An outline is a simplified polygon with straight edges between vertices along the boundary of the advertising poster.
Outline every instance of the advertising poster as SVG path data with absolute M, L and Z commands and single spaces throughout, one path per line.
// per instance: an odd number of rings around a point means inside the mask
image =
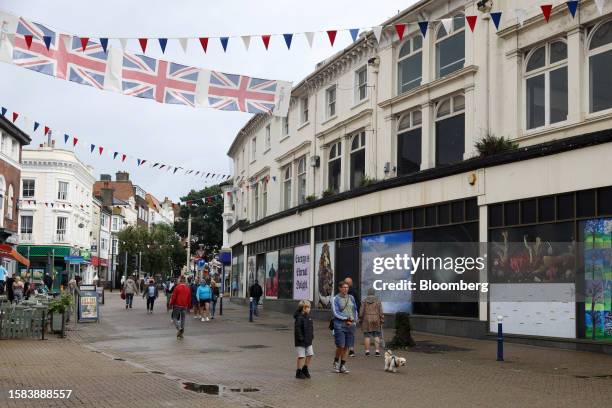
M 334 278 L 335 244 L 333 240 L 329 242 L 315 244 L 315 268 L 316 272 L 315 279 L 315 307 L 319 309 L 331 309 L 331 301 L 334 291 Z
M 584 222 L 584 234 L 585 310 L 585 338 L 595 340 L 612 340 L 612 219 L 596 219 Z
M 279 255 L 278 282 L 278 299 L 292 299 L 293 291 L 293 255 L 294 251 L 293 248 L 289 248 L 280 250 Z
M 79 320 L 84 321 L 94 321 L 98 320 L 98 293 L 94 290 L 92 291 L 81 291 L 79 298 Z
M 309 285 L 310 280 L 309 275 L 310 253 L 310 246 L 308 245 L 298 247 L 294 248 L 294 253 L 293 260 L 294 258 L 293 271 L 293 299 L 298 300 L 309 299 L 310 296 Z
M 261 286 L 265 295 L 266 269 L 266 255 L 264 254 L 260 254 L 256 256 L 256 267 L 257 271 L 256 275 L 256 279 Z
M 265 260 L 265 294 L 266 298 L 271 299 L 278 299 L 278 286 L 279 282 L 278 269 L 279 261 L 278 263 L 279 255 L 278 251 L 266 253 Z
M 412 256 L 412 231 L 406 232 L 401 232 L 364 237 L 361 241 L 361 267 L 362 271 L 361 292 L 364 298 L 370 288 L 374 288 L 375 281 L 389 282 L 392 283 L 411 280 L 411 276 L 410 269 L 386 269 L 381 273 L 373 273 L 373 267 L 375 258 L 395 258 L 396 254 Z M 411 312 L 411 292 L 400 290 L 376 290 L 375 295 L 381 300 L 384 313 Z
M 256 278 L 256 271 L 257 273 L 256 264 L 256 256 L 249 256 L 247 260 L 247 288 L 249 288 L 253 285 Z

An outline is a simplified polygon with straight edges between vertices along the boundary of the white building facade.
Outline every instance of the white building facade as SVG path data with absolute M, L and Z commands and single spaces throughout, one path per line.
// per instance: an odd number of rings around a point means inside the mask
M 91 168 L 82 163 L 76 156 L 74 152 L 47 146 L 43 146 L 33 150 L 22 150 L 23 168 L 21 176 L 22 187 L 21 192 L 19 214 L 20 251 L 29 255 L 32 270 L 35 274 L 47 272 L 53 273 L 58 282 L 66 280 L 67 276 L 64 271 L 93 277 L 91 266 L 92 212 L 93 207 L 92 194 L 94 179 Z M 48 269 L 52 264 L 53 270 Z
M 605 236 L 612 223 L 612 173 L 603 169 L 612 149 L 612 4 L 606 3 L 600 15 L 594 1 L 583 1 L 573 19 L 564 1 L 555 1 L 549 24 L 544 20 L 540 8 L 531 1 L 495 2 L 494 10 L 479 10 L 475 1 L 423 0 L 386 22 L 380 42 L 370 31 L 350 46 L 317 66 L 316 70 L 293 89 L 288 117 L 254 116 L 237 135 L 228 153 L 234 163 L 234 184 L 225 198 L 224 219 L 235 221 L 227 230 L 228 246 L 232 247 L 234 273 L 241 284 L 240 296 L 246 296 L 251 280 L 265 278 L 271 307 L 283 308 L 306 296 L 323 309 L 339 279 L 351 276 L 363 298 L 373 276 L 365 263 L 369 239 L 394 239 L 390 233 L 414 243 L 491 243 L 494 249 L 488 255 L 495 260 L 469 278 L 477 282 L 490 282 L 490 292 L 468 300 L 407 300 L 416 329 L 480 337 L 496 329 L 496 316 L 505 316 L 506 332 L 520 336 L 540 336 L 591 340 L 593 345 L 612 339 L 612 315 L 606 297 L 612 276 L 608 262 L 602 260 L 604 273 L 589 271 L 594 241 L 588 231 Z M 480 156 L 476 144 L 488 136 L 502 136 L 520 145 L 519 149 Z M 307 291 L 296 289 L 292 255 L 308 253 Z M 488 11 L 503 11 L 502 25 L 496 30 Z M 409 23 L 401 41 L 393 25 Z M 526 9 L 525 22 L 518 24 L 514 9 Z M 431 21 L 423 37 L 416 21 Z M 473 33 L 464 16 L 478 16 Z M 525 302 L 538 297 L 549 300 Z

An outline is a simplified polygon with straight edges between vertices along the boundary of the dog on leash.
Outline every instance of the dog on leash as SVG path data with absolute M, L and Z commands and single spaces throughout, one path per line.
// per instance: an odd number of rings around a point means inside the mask
M 387 350 L 385 353 L 385 371 L 396 373 L 398 368 L 406 365 L 406 359 L 402 357 L 398 357 L 394 354 L 392 350 Z

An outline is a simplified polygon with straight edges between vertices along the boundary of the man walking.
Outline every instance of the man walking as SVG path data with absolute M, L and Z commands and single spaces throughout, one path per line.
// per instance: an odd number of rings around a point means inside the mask
M 179 284 L 174 288 L 170 302 L 170 306 L 174 308 L 172 314 L 177 330 L 177 339 L 182 339 L 184 331 L 186 311 L 191 307 L 191 293 L 190 289 L 186 284 L 186 280 L 184 275 L 182 275 L 179 280 Z
M 354 325 L 358 318 L 358 312 L 354 297 L 348 293 L 349 285 L 343 280 L 339 285 L 339 294 L 335 296 L 332 301 L 333 325 L 336 350 L 333 366 L 336 373 L 348 373 L 349 371 L 346 367 L 346 362 L 349 348 L 354 347 Z
M 258 280 L 255 280 L 254 284 L 250 287 L 249 291 L 250 297 L 252 297 L 254 301 L 254 312 L 255 316 L 258 316 L 258 306 L 260 299 L 263 294 L 263 290 L 261 286 L 259 285 Z
M 124 283 L 123 288 L 125 293 L 125 297 L 126 305 L 125 304 L 126 311 L 129 307 L 131 309 L 132 307 L 134 295 L 139 292 L 138 291 L 137 285 L 131 275 Z
M 359 313 L 361 307 L 360 296 L 358 296 L 354 288 L 353 282 L 352 278 L 348 277 L 344 280 L 349 286 L 348 294 L 352 296 L 355 302 L 357 313 Z M 354 346 L 353 344 L 349 349 L 349 357 L 355 357 Z
M 146 298 L 147 306 L 147 313 L 152 315 L 153 311 L 154 303 L 158 296 L 158 288 L 153 279 L 150 279 L 147 287 L 143 291 L 143 298 L 147 297 Z

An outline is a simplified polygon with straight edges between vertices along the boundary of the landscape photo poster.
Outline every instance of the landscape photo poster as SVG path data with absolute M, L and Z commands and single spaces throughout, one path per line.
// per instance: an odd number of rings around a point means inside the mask
M 316 272 L 315 279 L 315 308 L 322 309 L 331 309 L 331 302 L 334 292 L 334 277 L 335 245 L 334 241 L 315 244 L 315 268 Z
M 294 248 L 293 261 L 294 259 L 293 272 L 293 299 L 297 300 L 310 299 L 310 275 L 309 271 L 310 263 L 310 246 L 308 245 L 298 247 Z
M 585 308 L 585 339 L 600 340 L 612 341 L 612 219 L 595 219 L 584 222 L 584 236 Z
M 279 264 L 279 254 L 277 250 L 272 252 L 266 253 L 265 262 L 265 297 L 268 299 L 278 299 L 279 269 L 278 271 Z

